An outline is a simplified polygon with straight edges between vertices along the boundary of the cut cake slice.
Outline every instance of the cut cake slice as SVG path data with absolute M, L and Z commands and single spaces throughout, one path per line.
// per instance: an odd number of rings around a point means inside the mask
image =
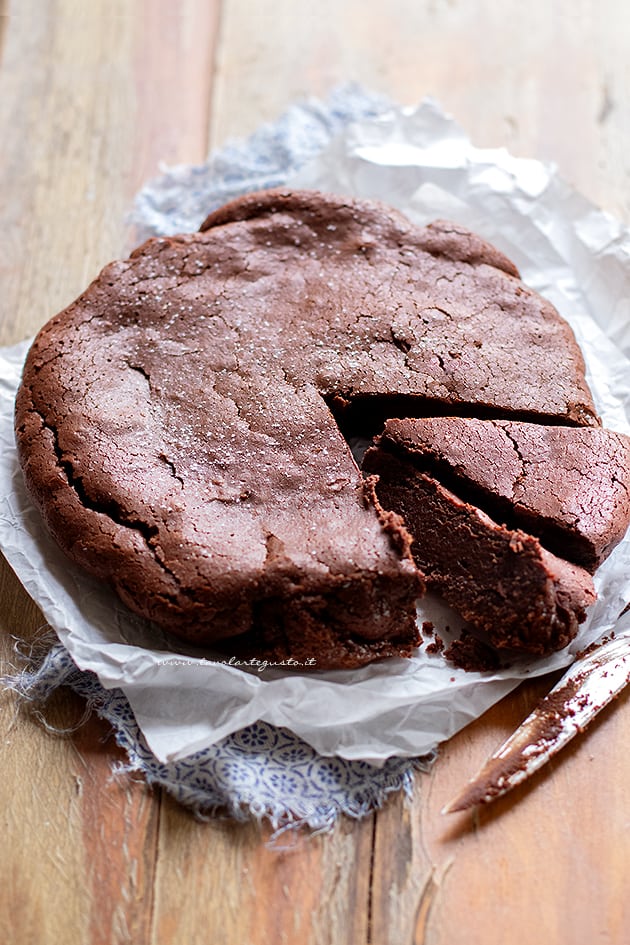
M 630 437 L 602 428 L 580 428 L 510 421 L 456 417 L 432 417 L 423 419 L 391 420 L 386 423 L 381 442 L 388 450 L 407 456 L 417 468 L 433 474 L 456 493 L 482 508 L 498 522 L 524 530 L 540 539 L 541 544 L 556 554 L 594 572 L 622 538 L 630 522 Z
M 413 539 L 411 550 L 418 567 L 424 574 L 428 588 L 437 591 L 475 630 L 486 634 L 495 647 L 514 648 L 535 654 L 543 654 L 566 646 L 575 635 L 588 607 L 596 598 L 592 577 L 587 570 L 561 558 L 544 548 L 538 538 L 518 528 L 500 524 L 475 505 L 462 499 L 431 474 L 418 469 L 416 454 L 410 450 L 405 456 L 399 441 L 393 447 L 386 431 L 385 435 L 365 455 L 363 471 L 371 477 L 379 500 L 383 507 L 401 516 Z

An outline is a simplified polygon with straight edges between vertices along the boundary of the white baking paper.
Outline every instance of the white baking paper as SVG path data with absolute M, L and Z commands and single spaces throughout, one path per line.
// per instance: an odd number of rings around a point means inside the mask
M 95 672 L 105 688 L 121 687 L 152 750 L 160 761 L 178 760 L 259 719 L 291 729 L 323 754 L 382 763 L 389 756 L 416 756 L 426 753 L 479 715 L 527 676 L 542 674 L 569 664 L 575 653 L 600 635 L 630 626 L 630 614 L 616 619 L 630 598 L 630 538 L 626 538 L 595 576 L 599 596 L 579 636 L 567 650 L 545 659 L 521 660 L 499 673 L 465 672 L 422 650 L 411 661 L 391 660 L 355 671 L 303 674 L 276 669 L 242 668 L 216 661 L 161 636 L 124 608 L 107 588 L 78 572 L 53 543 L 26 495 L 16 457 L 13 430 L 13 402 L 27 343 L 0 352 L 0 548 L 80 668 Z M 516 261 L 526 282 L 550 298 L 573 327 L 584 352 L 596 403 L 606 426 L 630 434 L 630 231 L 575 192 L 550 165 L 511 157 L 505 150 L 480 150 L 472 146 L 460 127 L 431 102 L 414 109 L 401 109 L 352 127 L 338 138 L 294 183 L 334 192 L 382 199 L 422 224 L 440 216 L 461 222 L 490 239 Z M 419 620 L 432 619 L 442 637 L 447 623 L 456 636 L 462 622 L 434 601 L 422 601 Z

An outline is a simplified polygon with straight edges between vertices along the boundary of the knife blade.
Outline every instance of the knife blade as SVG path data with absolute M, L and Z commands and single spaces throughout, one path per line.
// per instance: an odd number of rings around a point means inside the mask
M 630 681 L 630 630 L 590 647 L 571 666 L 566 673 L 521 725 L 486 762 L 475 777 L 471 779 L 460 794 L 442 809 L 443 814 L 464 810 L 480 804 L 488 803 L 503 795 L 537 771 L 591 721 Z

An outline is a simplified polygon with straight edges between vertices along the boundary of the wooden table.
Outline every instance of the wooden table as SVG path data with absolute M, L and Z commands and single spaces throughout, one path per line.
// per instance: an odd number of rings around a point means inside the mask
M 25 338 L 81 291 L 103 264 L 129 250 L 125 214 L 137 186 L 158 171 L 158 162 L 201 161 L 209 147 L 252 131 L 299 96 L 324 93 L 352 77 L 407 104 L 431 94 L 459 119 L 479 146 L 507 145 L 515 154 L 554 160 L 578 189 L 626 222 L 630 221 L 630 8 L 625 0 L 471 0 L 134 0 L 14 0 L 0 4 L 0 264 L 2 272 L 0 344 Z M 130 777 L 111 778 L 111 763 L 120 756 L 106 727 L 94 719 L 66 739 L 48 733 L 37 718 L 17 711 L 10 697 L 3 698 L 1 940 L 18 945 L 69 942 L 92 943 L 380 943 L 620 943 L 630 940 L 630 804 L 626 798 L 630 776 L 630 706 L 625 695 L 546 771 L 487 811 L 443 818 L 439 809 L 549 686 L 549 679 L 522 688 L 445 746 L 431 774 L 417 777 L 413 802 L 397 797 L 363 822 L 343 821 L 329 836 L 290 836 L 283 851 L 264 846 L 269 831 L 216 819 L 200 824 L 168 798 Z M 13 660 L 11 633 L 30 639 L 43 620 L 5 564 L 0 573 L 2 647 L 6 660 Z M 82 715 L 80 700 L 64 694 L 45 710 L 47 721 L 66 726 Z

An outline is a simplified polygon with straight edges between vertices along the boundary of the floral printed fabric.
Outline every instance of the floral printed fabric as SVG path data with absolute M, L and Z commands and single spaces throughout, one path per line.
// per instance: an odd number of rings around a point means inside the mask
M 31 702 L 43 703 L 60 686 L 68 686 L 84 698 L 93 710 L 112 725 L 118 742 L 130 758 L 125 770 L 142 772 L 148 784 L 160 786 L 198 815 L 221 809 L 237 820 L 267 818 L 277 831 L 287 826 L 304 824 L 315 830 L 330 830 L 340 813 L 359 819 L 381 805 L 390 791 L 411 791 L 414 770 L 426 770 L 432 759 L 391 759 L 380 769 L 363 762 L 324 757 L 288 731 L 259 721 L 205 750 L 174 763 L 163 764 L 148 750 L 123 691 L 104 689 L 92 673 L 79 671 L 62 644 L 53 644 L 40 664 L 4 681 Z M 210 156 L 206 165 L 166 168 L 162 176 L 146 185 L 137 196 L 131 220 L 141 238 L 195 230 L 211 210 L 244 192 L 281 185 L 316 155 L 351 121 L 378 115 L 390 105 L 384 98 L 350 84 L 334 91 L 326 102 L 312 100 L 291 106 L 277 122 L 262 127 L 245 141 L 233 143 Z

